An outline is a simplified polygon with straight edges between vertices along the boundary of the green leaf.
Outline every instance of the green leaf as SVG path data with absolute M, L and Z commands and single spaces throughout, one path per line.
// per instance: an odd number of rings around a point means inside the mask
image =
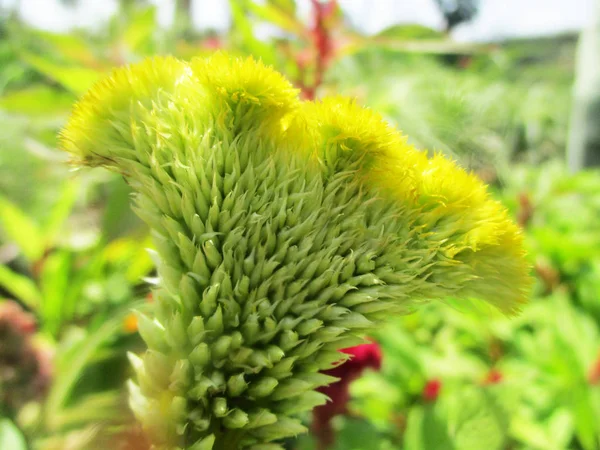
M 543 449 L 550 449 L 554 443 L 542 425 L 531 419 L 521 417 L 516 420 L 514 420 L 511 426 L 511 433 L 513 437 L 527 446 L 526 448 Z
M 124 393 L 118 390 L 116 391 L 108 391 L 89 394 L 70 405 L 54 418 L 54 423 L 57 428 L 64 429 L 70 429 L 87 425 L 91 423 L 105 423 L 119 421 L 124 421 L 128 416 L 127 411 L 122 406 L 124 402 Z
M 71 95 L 44 85 L 32 85 L 31 87 L 18 91 L 12 92 L 0 98 L 0 108 L 12 113 L 17 113 L 37 116 L 55 114 L 60 114 L 68 112 L 74 99 Z
M 131 50 L 135 51 L 148 42 L 157 28 L 156 19 L 156 8 L 151 7 L 136 12 L 130 22 L 125 32 L 123 37 L 128 46 Z
M 72 318 L 74 313 L 73 309 L 73 305 L 66 304 L 67 292 L 69 285 L 71 266 L 71 253 L 64 251 L 57 251 L 50 254 L 44 261 L 40 276 L 40 282 L 43 298 L 40 310 L 41 322 L 44 329 L 52 334 L 56 334 L 64 322 Z
M 369 450 L 373 449 L 382 450 L 391 450 L 395 447 L 382 436 L 380 431 L 373 424 L 368 421 L 348 418 L 344 418 L 341 430 L 337 430 L 337 437 L 334 450 Z
M 0 195 L 0 225 L 9 240 L 14 241 L 19 247 L 26 258 L 31 262 L 37 261 L 43 254 L 45 247 L 42 233 L 37 224 L 13 203 Z
M 125 317 L 134 309 L 139 309 L 146 302 L 138 301 L 116 311 L 96 329 L 91 331 L 85 338 L 74 347 L 69 349 L 68 354 L 59 355 L 57 371 L 61 376 L 56 377 L 50 390 L 44 407 L 44 411 L 46 424 L 50 430 L 56 429 L 65 420 L 63 415 L 69 411 L 65 409 L 71 394 L 77 382 L 86 368 L 94 359 L 103 346 L 112 338 L 121 332 Z
M 12 271 L 9 267 L 0 264 L 0 286 L 1 286 L 30 308 L 36 310 L 40 305 L 42 296 L 33 280 L 24 275 L 22 275 Z
M 294 15 L 287 13 L 282 9 L 270 4 L 260 4 L 253 1 L 248 1 L 247 4 L 248 9 L 259 18 L 279 27 L 281 29 L 294 34 L 299 35 L 303 34 L 306 29 L 303 23 L 297 19 Z
M 592 399 L 589 393 L 589 388 L 584 385 L 580 385 L 571 390 L 573 406 L 573 416 L 575 420 L 575 431 L 582 448 L 586 450 L 597 450 L 600 439 L 600 431 L 594 409 L 592 403 Z
M 547 421 L 547 429 L 551 436 L 551 441 L 559 448 L 567 448 L 573 436 L 573 417 L 565 408 L 560 408 L 553 412 Z M 595 414 L 594 417 L 598 417 Z
M 4 418 L 5 419 L 0 419 L 0 449 L 13 450 L 27 450 L 26 442 L 20 430 L 8 419 Z
M 75 34 L 62 34 L 39 30 L 34 30 L 33 32 L 41 41 L 50 46 L 64 57 L 80 64 L 87 64 L 95 62 L 96 58 L 90 50 L 82 36 Z
M 292 16 L 296 16 L 296 4 L 295 0 L 267 0 L 267 4 L 273 7 L 275 7 Z
M 401 40 L 428 39 L 441 39 L 445 37 L 444 33 L 422 25 L 416 24 L 398 24 L 386 28 L 377 34 L 376 37 L 389 38 Z
M 75 181 L 67 181 L 64 185 L 62 190 L 59 195 L 58 199 L 51 209 L 50 215 L 44 227 L 46 236 L 46 242 L 53 243 L 60 232 L 66 220 L 70 214 L 77 198 L 79 183 Z
M 236 33 L 239 33 L 240 40 L 239 45 L 243 50 L 257 58 L 260 58 L 266 64 L 274 64 L 276 61 L 275 51 L 273 46 L 261 41 L 255 37 L 252 26 L 246 11 L 247 1 L 229 0 L 234 27 L 233 28 Z
M 448 432 L 447 425 L 439 416 L 439 414 L 434 405 L 414 406 L 410 411 L 408 417 L 404 445 L 406 449 L 415 450 L 453 450 L 456 448 L 453 444 Z
M 28 53 L 22 53 L 21 58 L 39 72 L 62 85 L 66 89 L 79 96 L 86 92 L 91 86 L 95 82 L 99 79 L 101 73 L 94 70 L 81 67 L 71 66 L 65 66 L 58 64 L 43 57 Z
M 446 40 L 424 40 L 420 39 L 404 40 L 400 40 L 383 36 L 363 39 L 355 39 L 344 52 L 345 55 L 360 51 L 378 48 L 400 53 L 412 53 L 437 55 L 454 54 L 462 55 L 483 54 L 489 52 L 489 47 L 482 44 L 465 43 Z
M 501 450 L 505 448 L 508 423 L 508 419 L 488 390 L 473 388 L 467 388 L 454 392 L 453 405 L 448 414 L 452 432 L 452 439 L 456 448 L 463 450 L 478 450 L 482 448 L 489 450 Z

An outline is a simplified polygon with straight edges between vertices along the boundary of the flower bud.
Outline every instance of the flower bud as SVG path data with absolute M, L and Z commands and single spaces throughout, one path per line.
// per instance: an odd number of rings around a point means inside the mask
M 189 360 L 185 359 L 179 359 L 176 363 L 172 373 L 170 377 L 170 389 L 176 392 L 181 392 L 185 390 L 190 384 L 192 380 L 193 371 Z
M 280 348 L 287 352 L 297 345 L 300 341 L 297 333 L 291 330 L 287 330 L 282 332 L 279 339 L 279 344 Z
M 165 388 L 168 386 L 173 365 L 172 364 L 172 359 L 161 353 L 153 350 L 148 350 L 144 356 L 144 365 L 147 373 L 156 384 Z
M 165 329 L 157 322 L 150 319 L 142 313 L 136 311 L 136 315 L 138 320 L 138 329 L 140 334 L 149 347 L 154 350 L 165 353 L 168 352 L 168 346 L 165 339 Z
M 239 396 L 247 389 L 248 385 L 244 377 L 244 373 L 240 373 L 240 374 L 232 376 L 228 379 L 227 384 L 227 390 L 230 396 L 235 397 Z
M 305 336 L 313 333 L 317 330 L 322 327 L 323 323 L 321 320 L 315 319 L 310 319 L 303 322 L 296 327 L 296 330 L 300 336 Z
M 197 345 L 192 351 L 189 355 L 190 362 L 196 366 L 202 367 L 206 365 L 210 360 L 210 356 L 211 356 L 209 347 L 206 343 L 202 342 Z
M 222 255 L 217 249 L 212 239 L 209 239 L 203 244 L 202 249 L 206 258 L 209 267 L 214 270 L 219 266 L 222 260 Z
M 187 331 L 188 337 L 192 345 L 196 345 L 203 340 L 205 332 L 204 319 L 200 316 L 195 316 L 191 321 L 190 325 L 188 326 Z
M 179 290 L 182 303 L 187 310 L 193 313 L 199 307 L 201 300 L 200 296 L 197 289 L 199 287 L 197 282 L 188 274 L 182 276 L 179 286 Z
M 291 379 L 287 379 L 281 382 L 277 389 L 271 397 L 274 400 L 281 400 L 301 395 L 312 388 L 310 383 L 301 379 L 293 378 Z
M 214 445 L 215 439 L 215 434 L 211 434 L 198 440 L 193 444 L 190 446 L 188 450 L 212 450 Z
M 217 298 L 219 291 L 220 285 L 216 284 L 213 284 L 204 291 L 200 305 L 200 311 L 203 317 L 208 318 L 215 311 L 217 304 Z
M 192 399 L 197 401 L 201 400 L 205 398 L 209 389 L 210 388 L 215 386 L 214 382 L 208 378 L 204 377 L 200 377 L 199 381 L 196 382 L 192 388 L 188 393 L 188 394 Z
M 226 428 L 233 429 L 237 429 L 245 427 L 249 423 L 249 419 L 248 414 L 237 408 L 233 410 L 224 418 L 223 423 Z
M 224 335 L 220 337 L 212 344 L 211 349 L 212 359 L 217 360 L 225 358 L 229 352 L 231 345 L 232 340 L 231 336 Z
M 253 431 L 253 435 L 267 442 L 273 440 L 279 439 L 283 437 L 295 436 L 306 431 L 306 429 L 298 420 L 290 419 L 284 417 L 278 419 L 278 421 L 274 424 L 261 427 Z
M 188 324 L 185 320 L 182 314 L 176 311 L 171 317 L 165 330 L 165 338 L 171 348 L 176 349 L 182 349 L 188 346 L 188 342 L 187 330 Z
M 253 343 L 259 338 L 260 326 L 258 322 L 258 315 L 254 314 L 250 314 L 246 321 L 242 324 L 241 329 L 245 342 L 250 345 Z
M 218 306 L 215 312 L 206 322 L 206 332 L 210 334 L 210 335 L 214 337 L 219 336 L 223 333 L 224 327 L 222 311 L 221 306 Z
M 264 377 L 256 381 L 252 382 L 248 390 L 248 394 L 252 397 L 257 398 L 266 397 L 272 393 L 279 383 L 275 378 L 268 377 Z
M 227 406 L 227 402 L 225 398 L 221 397 L 218 397 L 213 400 L 212 406 L 212 410 L 215 416 L 218 417 L 222 417 L 226 415 L 228 410 Z

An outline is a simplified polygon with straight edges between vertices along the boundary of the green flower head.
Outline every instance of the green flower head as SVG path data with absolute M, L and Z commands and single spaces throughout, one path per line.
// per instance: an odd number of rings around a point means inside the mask
M 407 312 L 421 302 L 449 297 L 479 298 L 510 314 L 525 300 L 530 283 L 520 232 L 501 205 L 490 198 L 483 183 L 439 154 L 431 158 L 407 144 L 406 138 L 385 123 L 379 115 L 342 97 L 302 103 L 296 90 L 279 73 L 251 59 L 238 59 L 221 54 L 187 63 L 171 58 L 155 58 L 117 71 L 93 88 L 77 105 L 62 135 L 63 146 L 79 164 L 104 166 L 123 174 L 135 191 L 135 210 L 150 225 L 158 255 L 160 280 L 153 317 L 139 315 L 139 331 L 149 347 L 143 356 L 130 355 L 137 377 L 130 384 L 132 409 L 152 438 L 157 449 L 279 449 L 275 441 L 305 431 L 295 416 L 327 401 L 316 389 L 336 379 L 319 373 L 343 361 L 339 349 L 360 343 L 363 335 L 390 314 Z

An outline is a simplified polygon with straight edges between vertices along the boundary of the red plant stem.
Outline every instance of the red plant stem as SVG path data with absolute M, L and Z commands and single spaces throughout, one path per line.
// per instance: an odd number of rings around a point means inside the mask
M 596 385 L 600 384 L 600 353 L 598 357 L 596 360 L 592 365 L 593 366 L 589 369 L 588 376 L 588 382 L 592 385 Z
M 332 54 L 333 44 L 329 30 L 326 23 L 326 19 L 332 12 L 336 5 L 336 0 L 323 1 L 315 0 L 311 0 L 314 13 L 314 22 L 311 31 L 312 40 L 316 55 L 315 66 L 315 74 L 313 84 L 307 85 L 304 81 L 304 77 L 305 73 L 303 65 L 298 64 L 300 77 L 299 86 L 305 99 L 314 100 L 317 88 L 322 84 L 326 68 L 329 60 Z

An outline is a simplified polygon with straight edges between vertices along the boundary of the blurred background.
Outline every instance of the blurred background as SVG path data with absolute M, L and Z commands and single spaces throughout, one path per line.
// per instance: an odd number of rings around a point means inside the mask
M 420 148 L 444 153 L 479 175 L 522 225 L 536 282 L 531 301 L 515 319 L 461 307 L 460 298 L 428 305 L 412 315 L 395 320 L 371 338 L 377 360 L 358 369 L 359 379 L 341 386 L 351 394 L 319 418 L 322 428 L 285 444 L 290 449 L 518 450 L 600 449 L 600 174 L 595 166 L 600 164 L 600 1 L 596 0 L 195 0 L 0 0 L 0 449 L 149 449 L 128 408 L 124 384 L 131 374 L 125 352 L 144 350 L 131 309 L 152 304 L 149 287 L 155 272 L 145 248 L 151 247 L 146 228 L 129 209 L 129 188 L 118 176 L 101 170 L 73 172 L 57 144 L 57 132 L 64 123 L 74 101 L 111 68 L 163 53 L 188 59 L 221 50 L 262 59 L 284 73 L 308 100 L 337 94 L 352 97 L 382 113 Z

